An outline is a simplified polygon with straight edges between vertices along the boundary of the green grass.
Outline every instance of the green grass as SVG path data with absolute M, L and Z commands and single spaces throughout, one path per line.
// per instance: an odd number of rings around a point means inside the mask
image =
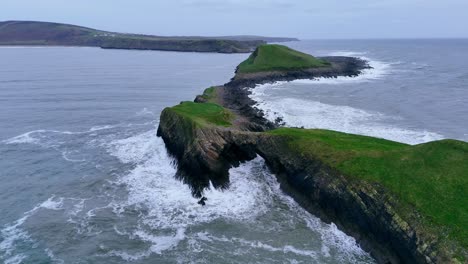
M 210 103 L 183 102 L 175 107 L 168 108 L 180 115 L 189 118 L 195 122 L 200 125 L 207 125 L 212 124 L 214 125 L 228 127 L 232 125 L 231 123 L 234 118 L 234 114 L 228 110 L 216 104 Z
M 217 95 L 216 89 L 215 87 L 212 87 L 205 89 L 202 95 L 200 96 L 208 102 L 215 103 L 215 102 Z
M 237 73 L 250 73 L 266 71 L 279 71 L 294 70 L 310 68 L 325 67 L 331 65 L 327 62 L 316 58 L 312 56 L 289 48 L 281 45 L 261 45 L 253 52 L 249 58 L 241 63 L 238 67 Z
M 468 143 L 454 140 L 442 140 L 413 146 L 381 139 L 324 130 L 312 130 L 281 128 L 267 133 L 287 138 L 287 148 L 297 154 L 320 159 L 350 177 L 368 182 L 380 184 L 396 196 L 403 216 L 415 208 L 422 216 L 423 225 L 433 232 L 437 232 L 440 237 L 447 236 L 450 240 L 459 242 L 463 248 L 468 248 Z

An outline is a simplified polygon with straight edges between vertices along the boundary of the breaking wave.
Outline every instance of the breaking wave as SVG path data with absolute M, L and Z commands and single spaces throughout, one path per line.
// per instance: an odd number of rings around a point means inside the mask
M 320 78 L 313 80 L 297 80 L 290 82 L 278 82 L 271 84 L 259 85 L 251 90 L 251 98 L 258 103 L 254 106 L 264 112 L 266 118 L 271 121 L 282 120 L 286 126 L 293 127 L 316 128 L 333 130 L 382 138 L 410 144 L 417 144 L 435 140 L 444 139 L 442 135 L 430 131 L 409 129 L 391 125 L 387 121 L 394 121 L 399 119 L 399 117 L 389 116 L 382 113 L 364 110 L 347 106 L 327 104 L 315 101 L 284 96 L 270 96 L 269 91 L 287 88 L 292 89 L 291 85 L 298 84 L 343 85 L 349 83 L 369 82 L 378 80 L 383 78 L 392 71 L 392 64 L 379 61 L 372 60 L 364 56 L 366 53 L 346 52 L 341 51 L 330 54 L 336 56 L 354 56 L 367 60 L 372 68 L 364 70 L 362 74 L 356 77 Z

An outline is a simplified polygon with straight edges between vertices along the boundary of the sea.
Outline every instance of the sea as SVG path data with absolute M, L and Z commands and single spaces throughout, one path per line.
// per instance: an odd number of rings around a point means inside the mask
M 110 50 L 76 47 L 0 47 L 0 263 L 316 263 L 376 263 L 355 239 L 342 232 L 334 223 L 326 223 L 303 209 L 291 198 L 283 193 L 275 177 L 268 169 L 260 157 L 230 170 L 231 187 L 223 191 L 211 188 L 203 194 L 208 198 L 206 206 L 199 205 L 187 186 L 175 178 L 175 161 L 167 154 L 164 143 L 156 134 L 161 110 L 183 101 L 192 100 L 207 87 L 228 82 L 237 66 L 248 54 L 184 53 L 153 51 Z M 329 129 L 384 138 L 413 145 L 446 138 L 468 141 L 468 40 L 447 39 L 443 40 L 313 40 L 283 43 L 293 48 L 318 56 L 338 55 L 359 57 L 367 60 L 372 68 L 355 77 L 307 80 L 261 85 L 253 89 L 251 96 L 268 119 L 282 118 L 286 126 Z

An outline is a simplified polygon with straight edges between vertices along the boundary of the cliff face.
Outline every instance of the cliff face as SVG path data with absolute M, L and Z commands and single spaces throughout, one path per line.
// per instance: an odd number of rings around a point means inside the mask
M 380 186 L 357 180 L 351 180 L 337 170 L 332 168 L 319 158 L 311 159 L 291 153 L 287 146 L 287 139 L 256 132 L 239 131 L 231 128 L 222 128 L 214 126 L 199 127 L 192 122 L 169 111 L 163 111 L 158 133 L 164 140 L 169 151 L 178 161 L 178 177 L 191 186 L 195 196 L 201 197 L 204 189 L 209 187 L 211 182 L 215 188 L 227 188 L 229 184 L 228 170 L 233 166 L 238 166 L 240 162 L 250 160 L 260 154 L 272 172 L 276 174 L 283 190 L 290 195 L 303 207 L 326 222 L 334 222 L 341 229 L 352 236 L 381 263 L 439 263 L 450 262 L 449 255 L 437 250 L 437 240 L 420 231 L 416 215 L 411 223 L 402 219 L 395 209 L 394 198 Z
M 177 159 L 178 177 L 191 186 L 193 195 L 199 198 L 202 194 L 204 189 L 209 187 L 211 182 L 215 188 L 227 188 L 229 185 L 229 177 L 228 170 L 233 166 L 237 166 L 243 161 L 250 160 L 256 157 L 254 147 L 256 142 L 251 133 L 217 126 L 209 125 L 201 126 L 189 118 L 180 115 L 169 109 L 165 109 L 161 115 L 161 120 L 158 130 L 158 136 L 162 137 L 170 154 L 171 154 Z
M 327 165 L 320 157 L 306 158 L 293 153 L 286 147 L 287 143 L 285 139 L 272 136 L 261 136 L 256 149 L 258 154 L 264 158 L 267 165 L 277 176 L 283 190 L 289 194 L 300 204 L 309 211 L 327 222 L 334 222 L 339 228 L 355 238 L 365 250 L 369 250 L 379 263 L 439 263 L 451 261 L 444 252 L 435 250 L 437 242 L 434 238 L 426 236 L 423 232 L 419 232 L 419 223 L 416 216 L 411 218 L 412 222 L 404 221 L 395 209 L 396 205 L 393 197 L 379 185 L 351 179 L 339 171 Z

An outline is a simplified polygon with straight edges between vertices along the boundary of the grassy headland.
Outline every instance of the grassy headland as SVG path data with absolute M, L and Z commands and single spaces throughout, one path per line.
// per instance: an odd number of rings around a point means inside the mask
M 188 101 L 167 109 L 180 115 L 190 119 L 196 123 L 200 125 L 214 125 L 219 126 L 228 127 L 232 125 L 231 123 L 235 116 L 232 112 L 225 108 L 216 104 L 212 103 L 202 103 L 188 102 Z
M 251 55 L 248 59 L 244 61 L 238 66 L 237 71 L 239 73 L 251 73 L 269 71 L 277 71 L 298 70 L 310 68 L 325 67 L 331 65 L 327 62 L 312 56 L 289 48 L 281 45 L 260 45 Z
M 468 143 L 454 140 L 441 140 L 413 146 L 387 140 L 326 130 L 314 130 L 287 128 L 280 128 L 266 133 L 273 135 L 287 138 L 289 152 L 315 159 L 319 159 L 323 162 L 350 177 L 372 183 L 380 184 L 397 197 L 402 215 L 406 215 L 414 208 L 420 213 L 425 227 L 429 228 L 432 232 L 436 231 L 442 237 L 446 236 L 451 240 L 457 241 L 464 247 L 468 247 L 468 175 Z
M 215 87 L 210 87 L 206 89 L 205 89 L 201 97 L 202 98 L 207 102 L 215 103 L 217 95 L 217 92 Z

